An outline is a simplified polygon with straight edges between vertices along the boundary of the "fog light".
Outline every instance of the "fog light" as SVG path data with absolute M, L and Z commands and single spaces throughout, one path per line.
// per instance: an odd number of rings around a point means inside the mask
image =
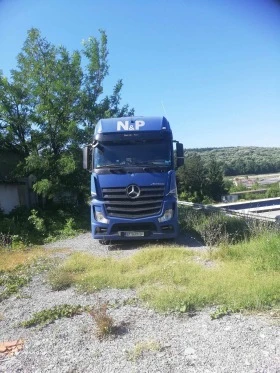
M 165 222 L 171 219 L 172 219 L 173 215 L 173 209 L 167 209 L 162 217 L 158 218 L 158 220 L 161 224 L 161 222 Z
M 98 222 L 106 224 L 109 224 L 109 220 L 105 218 L 102 212 L 100 211 L 95 211 L 95 220 Z

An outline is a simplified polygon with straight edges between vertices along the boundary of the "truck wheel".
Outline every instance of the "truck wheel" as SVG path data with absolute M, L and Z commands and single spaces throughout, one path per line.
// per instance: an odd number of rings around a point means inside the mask
M 109 244 L 109 240 L 99 240 L 99 243 L 102 245 L 108 245 Z

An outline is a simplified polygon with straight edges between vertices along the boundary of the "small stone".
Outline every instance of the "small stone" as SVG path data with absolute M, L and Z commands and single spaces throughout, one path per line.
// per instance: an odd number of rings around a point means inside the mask
M 196 351 L 194 351 L 196 350 L 190 347 L 188 348 L 186 348 L 184 352 L 185 355 L 194 355 Z
M 8 347 L 13 347 L 17 345 L 18 343 L 18 342 L 16 339 L 15 341 L 5 342 L 4 343 L 5 346 Z
M 0 344 L 0 353 L 2 353 L 6 351 L 6 346 L 2 344 Z

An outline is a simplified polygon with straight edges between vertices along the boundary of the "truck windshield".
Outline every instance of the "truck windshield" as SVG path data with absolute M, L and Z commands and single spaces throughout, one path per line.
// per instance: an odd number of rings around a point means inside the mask
M 159 167 L 166 166 L 171 166 L 172 154 L 172 150 L 171 143 L 166 140 L 152 140 L 150 141 L 144 141 L 130 142 L 126 143 L 122 142 L 115 143 L 113 142 L 101 143 L 94 149 L 94 168 L 112 167 L 149 166 Z

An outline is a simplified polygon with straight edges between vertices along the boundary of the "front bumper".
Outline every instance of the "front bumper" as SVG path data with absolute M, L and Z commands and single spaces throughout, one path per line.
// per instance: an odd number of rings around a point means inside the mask
M 94 239 L 105 240 L 155 240 L 176 238 L 178 234 L 178 217 L 176 204 L 173 204 L 174 208 L 174 213 L 172 219 L 159 223 L 158 218 L 162 215 L 135 219 L 127 219 L 123 218 L 109 217 L 109 224 L 100 223 L 95 220 L 93 216 L 93 208 L 91 208 L 92 220 L 92 235 Z M 166 207 L 163 211 L 165 211 Z

